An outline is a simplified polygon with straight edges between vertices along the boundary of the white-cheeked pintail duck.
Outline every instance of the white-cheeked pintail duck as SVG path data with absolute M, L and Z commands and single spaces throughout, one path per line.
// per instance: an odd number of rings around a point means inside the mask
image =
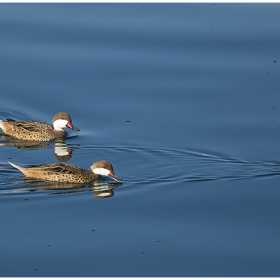
M 62 163 L 57 163 L 41 165 L 33 165 L 26 167 L 22 167 L 16 164 L 9 162 L 12 166 L 18 169 L 28 178 L 41 179 L 49 181 L 63 182 L 76 183 L 81 183 L 90 182 L 100 178 L 100 176 L 108 176 L 120 183 L 121 178 L 115 174 L 112 165 L 108 162 L 104 160 L 100 161 L 96 162 L 87 170 L 75 165 Z
M 79 131 L 79 129 L 73 125 L 71 117 L 67 113 L 63 112 L 59 112 L 54 116 L 52 121 L 52 125 L 45 122 L 39 121 L 33 121 L 29 120 L 25 121 L 17 121 L 10 119 L 8 119 L 5 121 L 0 120 L 0 127 L 4 133 L 13 137 L 21 140 L 38 141 L 50 141 L 55 139 L 68 137 L 64 128 L 67 127 L 73 130 Z

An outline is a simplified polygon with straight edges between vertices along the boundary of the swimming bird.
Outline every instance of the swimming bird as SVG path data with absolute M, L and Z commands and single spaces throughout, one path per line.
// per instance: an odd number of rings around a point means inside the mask
M 54 116 L 52 121 L 52 125 L 45 122 L 39 121 L 33 121 L 29 120 L 25 121 L 17 121 L 10 119 L 8 119 L 5 121 L 0 120 L 0 127 L 4 133 L 18 139 L 25 140 L 48 141 L 60 138 L 64 138 L 68 135 L 64 129 L 66 127 L 79 132 L 79 129 L 73 125 L 71 117 L 67 113 L 63 112 L 59 112 Z
M 112 165 L 108 162 L 104 160 L 96 162 L 87 170 L 75 165 L 62 163 L 45 164 L 37 165 L 33 165 L 26 167 L 22 167 L 16 164 L 10 162 L 8 163 L 19 170 L 28 178 L 41 179 L 49 181 L 63 182 L 76 183 L 83 183 L 92 181 L 100 178 L 100 176 L 108 176 L 120 183 L 122 179 L 114 173 Z

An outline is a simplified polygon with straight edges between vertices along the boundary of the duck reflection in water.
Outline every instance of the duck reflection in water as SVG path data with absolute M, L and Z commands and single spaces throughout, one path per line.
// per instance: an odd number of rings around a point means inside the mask
M 0 146 L 4 146 L 15 147 L 21 149 L 25 149 L 30 150 L 35 149 L 46 148 L 50 146 L 50 145 L 54 145 L 54 149 L 53 152 L 56 158 L 59 162 L 67 162 L 72 156 L 73 151 L 73 147 L 69 146 L 65 141 L 64 139 L 57 139 L 51 142 L 49 141 L 28 141 L 26 140 L 24 141 L 16 139 L 10 136 L 5 135 L 1 135 L 1 139 L 5 141 L 0 143 Z
M 66 162 L 72 157 L 73 149 L 72 147 L 66 144 L 64 140 L 60 139 L 54 141 L 54 154 L 58 161 L 61 162 Z
M 21 192 L 26 190 L 31 191 L 41 191 L 43 190 L 56 191 L 48 193 L 50 195 L 56 195 L 69 194 L 79 192 L 87 192 L 88 188 L 94 193 L 92 197 L 99 198 L 109 198 L 114 196 L 114 189 L 122 185 L 122 182 L 106 182 L 99 180 L 93 182 L 82 184 L 70 183 L 54 182 L 50 182 L 42 181 L 28 178 L 24 178 L 20 180 L 26 184 L 31 185 L 28 189 L 24 189 L 16 190 L 17 192 L 21 191 Z

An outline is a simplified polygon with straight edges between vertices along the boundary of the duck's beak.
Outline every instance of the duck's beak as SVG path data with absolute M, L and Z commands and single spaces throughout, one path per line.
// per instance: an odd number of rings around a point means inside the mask
M 108 176 L 118 182 L 119 182 L 123 179 L 115 174 L 116 173 L 111 172 Z
M 80 129 L 74 126 L 72 123 L 68 122 L 66 126 L 71 129 L 76 131 L 80 131 Z

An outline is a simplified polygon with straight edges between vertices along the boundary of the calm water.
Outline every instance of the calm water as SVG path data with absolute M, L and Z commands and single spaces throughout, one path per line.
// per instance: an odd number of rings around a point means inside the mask
M 280 276 L 279 210 L 280 186 L 279 182 L 280 96 L 280 4 L 0 4 L 0 58 L 1 62 L 0 75 L 1 89 L 0 118 L 35 119 L 50 122 L 56 112 L 65 111 L 71 115 L 74 124 L 82 130 L 64 141 L 51 142 L 41 146 L 18 142 L 0 134 L 0 276 L 236 276 Z M 6 162 L 11 161 L 23 165 L 64 161 L 87 169 L 94 161 L 105 159 L 112 163 L 117 174 L 123 178 L 123 184 L 117 185 L 108 180 L 77 186 L 64 185 L 24 179 L 23 175 Z

